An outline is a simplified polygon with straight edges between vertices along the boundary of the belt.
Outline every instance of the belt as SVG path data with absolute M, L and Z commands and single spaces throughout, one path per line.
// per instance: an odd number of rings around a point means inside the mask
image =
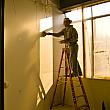
M 70 42 L 69 45 L 77 45 L 77 42 Z

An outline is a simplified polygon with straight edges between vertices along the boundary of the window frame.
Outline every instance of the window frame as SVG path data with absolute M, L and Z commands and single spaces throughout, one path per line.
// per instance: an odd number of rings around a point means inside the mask
M 82 22 L 82 30 L 83 44 L 83 68 L 84 76 L 82 77 L 87 78 L 88 78 L 86 75 L 87 74 L 86 71 L 86 56 L 85 58 L 86 53 L 85 48 L 86 50 L 85 43 L 85 32 L 84 25 L 85 27 L 84 22 L 85 22 L 89 20 L 91 20 L 91 24 L 92 34 L 92 52 L 91 50 L 92 56 L 92 65 L 91 63 L 92 70 L 91 68 L 92 72 L 91 70 L 92 74 L 91 72 L 91 77 L 89 78 L 93 79 L 98 79 L 100 78 L 94 77 L 94 20 L 100 18 L 106 17 L 110 16 L 110 13 L 100 15 L 96 16 L 98 15 L 94 16 L 93 15 L 93 8 L 95 5 L 99 5 L 104 3 L 99 3 L 97 4 L 91 4 L 87 6 L 88 5 L 83 5 L 76 8 L 72 8 L 72 10 L 81 9 L 82 11 L 82 18 L 83 19 L 74 21 L 71 23 L 75 23 Z M 84 9 L 88 7 L 92 8 L 91 9 L 91 17 L 85 18 L 84 17 Z M 107 2 L 103 2 L 106 3 L 110 3 L 108 0 Z M 100 79 L 105 79 L 106 78 L 102 78 Z M 109 77 L 108 80 L 110 80 Z

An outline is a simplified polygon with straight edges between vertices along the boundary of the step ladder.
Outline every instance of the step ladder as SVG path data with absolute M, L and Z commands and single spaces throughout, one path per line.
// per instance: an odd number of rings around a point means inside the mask
M 52 109 L 53 105 L 56 92 L 58 84 L 60 83 L 60 78 L 63 77 L 65 78 L 64 84 L 64 88 L 63 101 L 62 105 L 64 105 L 64 103 L 66 92 L 67 78 L 71 79 L 70 80 L 70 84 L 72 93 L 72 99 L 74 103 L 75 110 L 90 110 L 90 108 L 86 94 L 83 84 L 81 77 L 79 75 L 76 77 L 75 78 L 79 79 L 77 80 L 79 84 L 80 89 L 82 90 L 82 94 L 78 96 L 76 96 L 75 88 L 74 87 L 74 83 L 73 79 L 71 75 L 71 71 L 70 58 L 70 51 L 68 47 L 64 47 L 66 48 L 62 48 L 62 51 L 60 63 L 59 67 L 57 80 L 55 85 L 55 89 L 53 95 L 51 104 L 50 109 Z M 64 65 L 65 71 L 65 75 L 61 75 L 61 69 L 63 68 L 62 65 L 63 59 L 65 59 L 64 62 L 65 60 L 65 67 Z M 80 97 L 83 97 L 85 102 L 85 103 L 84 105 L 80 105 L 79 107 L 78 102 Z M 65 55 L 65 58 L 64 57 Z

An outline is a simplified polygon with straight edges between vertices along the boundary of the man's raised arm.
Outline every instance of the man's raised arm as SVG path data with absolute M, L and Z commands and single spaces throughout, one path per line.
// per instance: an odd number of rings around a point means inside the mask
M 45 37 L 47 35 L 51 35 L 56 37 L 60 37 L 61 35 L 65 35 L 64 34 L 63 30 L 57 33 L 49 33 L 51 32 L 47 33 L 44 31 L 42 32 L 42 36 Z

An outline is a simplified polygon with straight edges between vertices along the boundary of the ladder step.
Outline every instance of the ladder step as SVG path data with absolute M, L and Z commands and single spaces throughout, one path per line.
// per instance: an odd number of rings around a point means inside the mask
M 59 81 L 58 85 L 60 83 L 64 83 L 69 81 Z
M 65 77 L 67 76 L 65 75 L 61 75 L 61 76 L 58 77 Z M 68 75 L 67 75 L 68 78 L 70 76 Z
M 75 96 L 78 98 L 81 97 L 84 97 L 84 95 Z
M 66 77 L 67 76 L 66 75 L 63 75 L 63 77 Z M 70 77 L 69 76 L 68 74 L 67 77 Z
M 72 80 L 75 82 L 80 82 L 77 80 Z
M 62 68 L 66 68 L 64 67 L 59 67 Z
M 58 83 L 64 83 L 69 81 L 63 81 L 62 79 L 58 79 Z
M 62 85 L 64 83 L 59 83 L 56 85 Z
M 76 87 L 81 87 L 81 85 L 77 85 Z
M 58 77 L 62 77 L 64 76 L 60 76 Z
M 78 108 L 84 108 L 85 107 L 89 108 L 88 105 L 83 105 Z

